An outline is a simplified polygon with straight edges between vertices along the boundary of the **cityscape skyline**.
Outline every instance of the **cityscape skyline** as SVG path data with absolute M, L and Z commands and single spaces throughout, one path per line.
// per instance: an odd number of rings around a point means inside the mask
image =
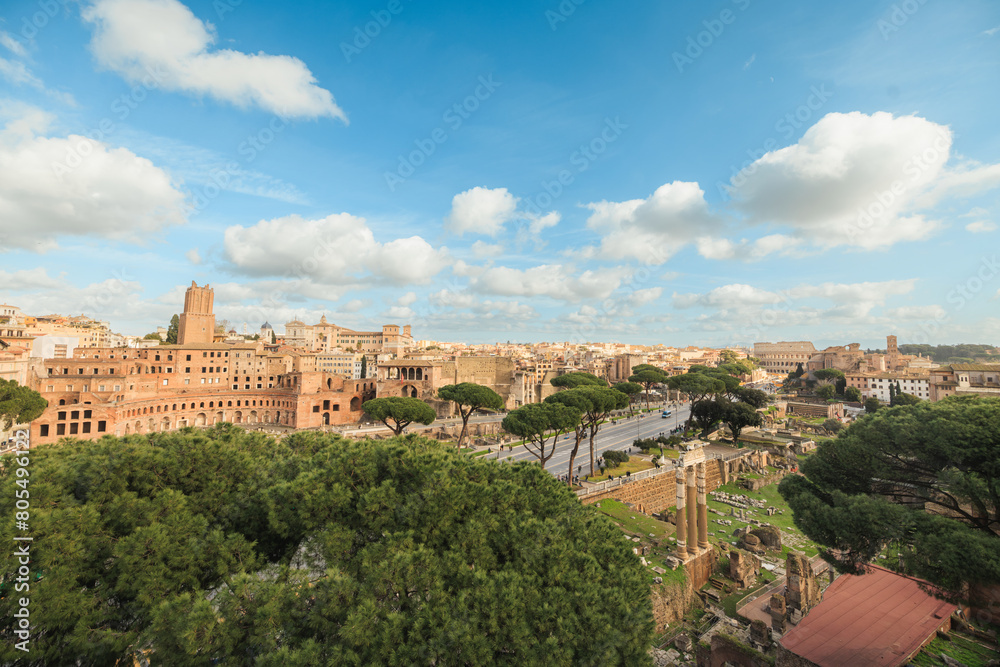
M 712 6 L 623 8 L 583 2 L 513 3 L 492 7 L 408 2 L 282 5 L 164 0 L 100 0 L 80 4 L 16 2 L 4 10 L 0 28 L 0 193 L 0 300 L 31 313 L 87 314 L 136 335 L 167 325 L 190 279 L 213 285 L 218 317 L 255 331 L 263 323 L 330 321 L 360 331 L 387 322 L 412 325 L 416 338 L 470 343 L 555 341 L 714 346 L 808 340 L 820 347 L 855 342 L 877 350 L 890 330 L 904 343 L 988 343 L 1000 287 L 996 255 L 1000 142 L 990 117 L 1000 86 L 1000 10 L 989 3 L 850 2 L 824 9 L 736 0 Z

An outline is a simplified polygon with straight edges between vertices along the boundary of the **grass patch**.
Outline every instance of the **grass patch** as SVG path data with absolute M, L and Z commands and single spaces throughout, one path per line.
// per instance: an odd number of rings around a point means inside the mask
M 816 556 L 819 552 L 818 546 L 803 536 L 794 524 L 790 508 L 778 492 L 777 485 L 772 484 L 756 492 L 752 492 L 732 484 L 727 484 L 716 490 L 732 494 L 740 494 L 759 500 L 763 500 L 766 504 L 784 512 L 768 516 L 763 509 L 754 509 L 754 514 L 748 516 L 775 526 L 784 533 L 793 534 L 801 541 L 801 546 L 796 546 L 794 550 L 802 552 L 808 557 Z M 754 525 L 739 520 L 734 516 L 728 516 L 732 506 L 716 501 L 709 495 L 708 502 L 709 508 L 718 510 L 724 514 L 726 519 L 732 521 L 732 525 L 723 526 L 713 522 L 721 517 L 709 512 L 709 531 L 722 532 L 722 535 L 709 535 L 709 540 L 731 547 L 734 540 L 733 534 L 737 528 L 745 528 Z M 791 549 L 784 542 L 781 557 L 786 556 Z
M 588 477 L 586 481 L 597 482 L 608 479 L 612 475 L 616 478 L 625 475 L 627 471 L 634 473 L 655 467 L 651 461 L 639 458 L 635 456 L 631 456 L 630 460 L 612 469 L 605 469 L 604 474 L 598 474 L 593 477 Z
M 943 654 L 969 667 L 984 667 L 989 661 L 1000 659 L 1000 652 L 959 634 L 951 633 L 951 641 L 946 641 L 940 638 L 935 638 L 919 653 L 914 657 L 910 664 L 920 667 L 938 667 L 946 664 L 940 656 Z
M 598 510 L 615 520 L 624 531 L 648 539 L 665 540 L 666 537 L 674 534 L 676 528 L 672 525 L 647 516 L 632 509 L 620 501 L 605 499 L 594 505 Z

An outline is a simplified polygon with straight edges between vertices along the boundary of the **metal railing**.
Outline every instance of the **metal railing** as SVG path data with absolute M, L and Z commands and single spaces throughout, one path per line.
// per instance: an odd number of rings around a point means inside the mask
M 629 476 L 624 475 L 613 480 L 606 480 L 576 491 L 576 495 L 580 498 L 599 493 L 640 480 L 675 472 L 678 462 L 674 459 L 669 459 L 666 464 L 659 468 L 646 470 L 634 473 Z M 707 455 L 706 460 L 715 460 L 720 459 L 727 462 L 747 455 L 756 450 L 750 449 L 741 449 L 731 453 L 721 454 L 713 452 Z

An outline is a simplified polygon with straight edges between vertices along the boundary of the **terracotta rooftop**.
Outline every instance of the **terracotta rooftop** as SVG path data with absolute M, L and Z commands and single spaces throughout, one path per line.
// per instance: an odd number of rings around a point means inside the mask
M 892 667 L 905 664 L 935 632 L 955 610 L 956 606 L 935 598 L 921 590 L 916 579 L 900 575 L 880 567 L 872 567 L 870 573 L 862 576 L 842 575 L 825 592 L 822 602 L 810 611 L 801 622 L 781 639 L 783 647 L 821 667 L 866 666 Z

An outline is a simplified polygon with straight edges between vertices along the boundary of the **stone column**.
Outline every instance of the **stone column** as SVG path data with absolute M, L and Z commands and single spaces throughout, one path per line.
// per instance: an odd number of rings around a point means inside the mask
M 686 540 L 687 532 L 686 528 L 685 503 L 685 469 L 679 465 L 676 470 L 676 506 L 677 510 L 676 521 L 676 529 L 677 551 L 679 557 L 683 558 L 686 553 Z
M 708 523 L 707 510 L 706 485 L 706 462 L 701 462 L 697 464 L 697 508 L 698 530 L 698 545 L 699 549 L 707 549 L 709 545 L 708 540 L 707 521 Z
M 697 543 L 698 535 L 696 505 L 695 466 L 689 466 L 685 469 L 687 480 L 687 494 L 686 505 L 688 524 L 687 530 L 688 534 L 688 546 L 687 550 L 690 555 L 696 555 L 698 551 Z

